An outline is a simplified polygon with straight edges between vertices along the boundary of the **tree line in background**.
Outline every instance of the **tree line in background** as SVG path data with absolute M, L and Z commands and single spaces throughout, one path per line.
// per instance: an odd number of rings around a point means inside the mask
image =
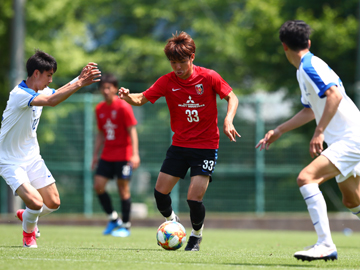
M 56 88 L 66 83 L 78 74 L 83 66 L 90 61 L 97 62 L 103 73 L 112 72 L 119 78 L 120 84 L 129 88 L 134 92 L 142 92 L 163 74 L 170 72 L 171 68 L 163 50 L 168 38 L 177 31 L 186 31 L 194 38 L 197 47 L 195 64 L 216 70 L 233 88 L 237 95 L 247 95 L 260 90 L 270 92 L 283 88 L 289 98 L 299 98 L 299 91 L 294 68 L 287 61 L 278 37 L 279 28 L 286 20 L 301 19 L 308 23 L 313 29 L 311 51 L 326 61 L 341 78 L 350 97 L 354 97 L 354 88 L 357 53 L 359 0 L 229 0 L 64 0 L 60 1 L 24 0 L 26 32 L 24 48 L 25 52 L 24 64 L 37 48 L 54 56 L 58 63 L 58 69 L 50 86 Z M 11 21 L 14 15 L 12 5 L 13 0 L 0 0 L 0 114 L 4 110 L 10 89 Z M 58 149 L 64 149 L 68 145 L 67 141 L 48 127 L 55 126 L 69 114 L 78 112 L 73 104 L 64 104 L 55 109 L 44 111 L 43 124 L 39 128 L 39 141 L 44 146 L 53 144 L 56 136 Z M 311 138 L 313 129 L 308 125 L 278 144 L 273 156 L 281 155 L 283 149 L 292 149 L 291 153 L 304 159 L 304 164 L 308 163 L 310 156 L 302 157 L 302 150 L 306 150 L 305 143 Z M 275 183 L 293 186 L 294 177 L 289 175 Z M 249 137 L 252 129 L 244 130 L 243 125 L 238 131 L 245 137 Z M 79 91 L 94 91 L 97 86 L 83 88 Z M 143 129 L 152 128 L 151 123 L 143 123 Z M 267 123 L 270 129 L 276 123 Z M 324 184 L 324 188 L 337 183 Z M 161 110 L 157 107 L 156 111 L 160 116 Z M 238 152 L 231 153 L 238 158 Z
M 285 88 L 290 96 L 298 92 L 298 88 L 295 76 L 295 69 L 287 62 L 278 38 L 278 31 L 282 23 L 290 19 L 303 19 L 314 29 L 312 36 L 312 52 L 324 59 L 341 77 L 350 96 L 353 94 L 353 85 L 355 78 L 358 24 L 357 20 L 358 0 L 339 1 L 335 0 L 196 0 L 153 0 L 65 0 L 59 1 L 34 0 L 25 2 L 26 26 L 25 49 L 26 60 L 38 48 L 53 55 L 58 62 L 58 70 L 54 77 L 52 87 L 56 88 L 78 74 L 82 67 L 89 61 L 97 62 L 103 72 L 111 72 L 117 75 L 122 84 L 126 84 L 134 93 L 143 91 L 162 75 L 172 70 L 163 52 L 166 41 L 175 31 L 187 31 L 193 38 L 197 46 L 195 64 L 216 70 L 228 81 L 238 95 L 245 95 L 259 90 L 272 91 Z M 2 113 L 10 88 L 9 84 L 11 20 L 13 16 L 12 0 L 1 0 L 0 6 L 0 108 Z

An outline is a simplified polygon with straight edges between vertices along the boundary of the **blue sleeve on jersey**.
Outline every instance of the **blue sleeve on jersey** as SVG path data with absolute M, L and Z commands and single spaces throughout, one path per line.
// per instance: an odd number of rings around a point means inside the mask
M 335 83 L 331 83 L 329 84 L 324 87 L 324 91 L 319 92 L 318 96 L 322 98 L 326 97 L 325 93 L 327 89 L 328 90 L 331 86 L 335 86 L 333 85 L 337 86 L 337 84 Z
M 38 96 L 39 94 L 40 93 L 35 93 L 37 94 L 34 94 L 31 98 L 28 103 L 29 108 L 31 105 L 30 105 L 34 98 Z
M 25 93 L 29 94 L 30 95 L 30 99 L 27 104 L 28 107 L 32 106 L 30 104 L 35 97 L 39 95 L 39 93 L 35 92 L 33 89 L 29 88 L 28 87 L 25 82 L 26 81 L 23 81 L 17 86 L 21 89 L 25 91 Z
M 304 107 L 309 108 L 310 108 L 310 105 L 308 104 L 303 103 L 302 98 L 300 98 L 301 103 Z
M 313 66 L 311 62 L 312 57 L 313 55 L 309 53 L 309 54 L 304 57 L 302 63 L 303 61 L 303 69 L 313 82 L 315 83 L 319 90 L 318 96 L 323 99 L 326 95 L 325 96 L 325 91 L 334 85 L 338 85 L 336 83 L 332 82 L 328 84 L 325 84 Z

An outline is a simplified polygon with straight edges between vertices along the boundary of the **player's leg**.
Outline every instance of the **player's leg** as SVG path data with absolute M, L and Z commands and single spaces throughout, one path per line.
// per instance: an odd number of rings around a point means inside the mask
M 94 179 L 94 189 L 98 197 L 100 203 L 104 211 L 107 215 L 109 220 L 107 225 L 103 233 L 105 235 L 109 235 L 115 228 L 119 227 L 122 223 L 119 217 L 117 212 L 114 210 L 110 196 L 106 190 L 106 185 L 109 179 L 111 179 L 115 174 L 115 162 L 108 162 L 100 159 L 96 172 Z
M 131 202 L 130 181 L 132 173 L 132 169 L 131 165 L 126 162 L 118 162 L 117 167 L 117 178 L 118 176 L 117 185 L 119 194 L 121 201 L 122 220 L 123 222 L 120 228 L 113 231 L 112 234 L 113 236 L 122 237 L 126 237 L 130 236 L 130 232 L 131 224 L 130 220 L 131 206 Z
M 38 218 L 42 210 L 43 200 L 39 192 L 32 186 L 31 181 L 31 170 L 32 164 L 22 164 L 20 165 L 4 165 L 0 166 L 0 174 L 11 188 L 14 194 L 15 195 L 19 195 L 25 203 L 26 207 L 25 209 L 18 210 L 17 213 L 18 218 L 22 221 L 23 233 L 23 247 L 37 247 L 35 236 Z M 42 171 L 41 174 L 45 174 Z
M 184 178 L 187 172 L 189 165 L 184 155 L 186 152 L 186 148 L 174 146 L 171 145 L 167 151 L 165 159 L 160 170 L 154 190 L 154 195 L 158 209 L 167 221 L 180 221 L 174 212 L 171 205 L 172 201 L 170 195 L 170 193 L 180 178 Z
M 23 235 L 23 247 L 37 248 L 36 237 L 37 224 L 39 216 L 42 210 L 43 202 L 42 198 L 39 192 L 33 187 L 32 187 L 30 183 L 24 182 L 15 192 L 21 197 L 24 202 L 26 206 L 25 210 L 21 210 L 17 212 L 18 218 L 22 221 Z
M 60 205 L 60 200 L 58 191 L 55 183 L 55 179 L 47 167 L 43 159 L 39 158 L 34 160 L 34 162 L 30 165 L 29 165 L 27 173 L 29 177 L 31 185 L 39 192 L 43 199 L 43 205 L 42 210 L 39 217 L 45 216 L 59 209 Z M 40 232 L 38 226 L 36 232 L 36 238 L 40 238 Z
M 128 180 L 122 179 L 118 179 L 117 181 L 118 189 L 120 197 L 121 202 L 122 222 L 121 226 L 119 228 L 112 231 L 112 236 L 123 237 L 125 237 L 130 236 L 130 232 L 131 224 L 130 220 L 131 204 L 131 200 L 130 185 Z
M 119 219 L 118 213 L 114 210 L 110 196 L 106 190 L 105 188 L 108 181 L 108 178 L 105 177 L 100 175 L 95 175 L 94 180 L 94 189 L 96 193 L 100 203 L 105 213 L 107 214 L 108 218 L 108 222 L 106 227 L 103 232 L 104 235 L 109 235 L 116 228 L 122 223 Z
M 121 201 L 122 217 L 123 223 L 125 223 L 130 222 L 131 202 L 131 198 L 130 185 L 129 180 L 123 179 L 118 179 L 117 184 L 118 184 L 118 188 Z
M 188 191 L 187 200 L 190 210 L 190 218 L 192 226 L 192 231 L 189 240 L 185 249 L 187 251 L 199 251 L 199 246 L 202 240 L 202 233 L 204 225 L 205 213 L 205 207 L 202 201 L 208 186 L 209 182 L 210 176 L 204 175 L 198 175 L 191 177 L 191 180 Z
M 202 235 L 205 217 L 205 207 L 203 203 L 203 198 L 207 189 L 209 184 L 212 180 L 211 176 L 214 170 L 217 159 L 217 149 L 189 149 L 188 152 L 189 156 L 188 158 L 191 165 L 191 181 L 188 189 L 187 200 L 190 210 L 190 217 L 192 225 L 192 231 L 185 249 L 187 251 L 199 251 L 199 246 L 202 240 Z
M 172 208 L 172 201 L 170 195 L 171 191 L 178 181 L 179 181 L 180 177 L 176 177 L 162 172 L 160 172 L 158 176 L 156 184 L 154 190 L 154 195 L 159 212 L 164 216 L 167 221 L 179 221 L 179 219 L 174 212 Z
M 55 183 L 53 183 L 45 187 L 38 189 L 38 191 L 41 195 L 43 199 L 44 204 L 43 205 L 43 209 L 39 217 L 42 217 L 47 215 L 59 209 L 60 207 L 60 198 L 58 190 Z
M 39 216 L 42 210 L 43 202 L 43 200 L 40 194 L 35 188 L 30 185 L 30 183 L 23 183 L 16 191 L 16 192 L 21 198 L 24 201 L 26 208 L 22 215 L 23 225 L 24 232 L 31 233 L 35 230 L 38 219 Z
M 360 219 L 360 176 L 351 176 L 344 181 L 339 183 L 338 181 L 338 185 L 342 194 L 342 200 L 345 207 L 346 207 L 355 215 Z
M 337 252 L 331 236 L 326 203 L 318 185 L 334 177 L 340 173 L 338 169 L 331 163 L 327 157 L 321 155 L 314 160 L 300 172 L 297 181 L 301 193 L 304 199 L 316 232 L 318 236 L 317 243 L 308 250 L 296 252 L 294 255 L 297 259 L 308 260 L 324 259 L 324 260 L 337 258 Z

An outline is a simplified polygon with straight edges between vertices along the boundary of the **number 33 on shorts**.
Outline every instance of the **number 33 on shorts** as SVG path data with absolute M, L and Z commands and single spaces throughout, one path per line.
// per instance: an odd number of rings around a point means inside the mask
M 203 160 L 203 164 L 202 167 L 203 171 L 207 171 L 212 172 L 214 169 L 215 165 L 215 161 L 213 160 Z

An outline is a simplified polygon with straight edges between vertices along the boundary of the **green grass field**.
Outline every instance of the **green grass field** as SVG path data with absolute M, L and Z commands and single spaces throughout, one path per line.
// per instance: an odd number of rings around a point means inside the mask
M 38 245 L 37 249 L 22 248 L 22 230 L 20 225 L 0 225 L 1 238 L 0 245 L 0 270 L 29 269 L 48 270 L 55 269 L 78 270 L 102 269 L 106 270 L 119 269 L 144 269 L 148 270 L 177 269 L 202 269 L 206 270 L 223 269 L 341 269 L 360 269 L 360 233 L 354 233 L 350 237 L 338 232 L 333 233 L 333 238 L 338 247 L 339 261 L 325 261 L 304 262 L 293 259 L 293 253 L 307 246 L 316 242 L 315 232 L 279 231 L 272 231 L 205 229 L 200 252 L 185 252 L 183 248 L 176 251 L 167 251 L 156 245 L 156 228 L 133 228 L 131 237 L 125 238 L 118 238 L 102 235 L 102 227 L 78 227 L 45 225 L 41 227 L 41 238 L 37 240 Z

